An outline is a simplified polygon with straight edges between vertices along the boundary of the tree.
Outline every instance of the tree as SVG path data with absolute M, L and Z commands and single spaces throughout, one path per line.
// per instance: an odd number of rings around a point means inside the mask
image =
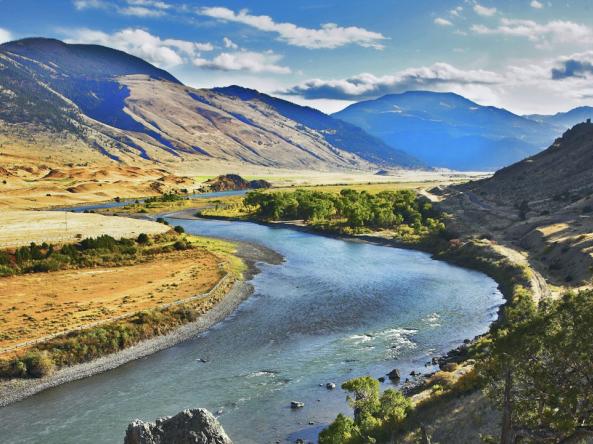
M 480 371 L 488 383 L 488 393 L 503 411 L 504 427 L 501 436 L 503 442 L 513 442 L 518 438 L 536 441 L 547 440 L 560 441 L 580 432 L 593 429 L 593 347 L 593 291 L 589 290 L 576 293 L 567 293 L 559 300 L 544 303 L 537 312 L 509 312 L 511 323 L 497 331 L 491 355 L 480 365 Z
M 366 444 L 386 441 L 406 417 L 411 408 L 411 402 L 397 390 L 388 389 L 381 395 L 379 394 L 380 386 L 377 380 L 369 376 L 365 376 L 350 380 L 342 384 L 342 388 L 350 393 L 346 399 L 354 411 L 354 420 L 343 415 L 338 415 L 335 421 L 319 435 L 319 444 Z

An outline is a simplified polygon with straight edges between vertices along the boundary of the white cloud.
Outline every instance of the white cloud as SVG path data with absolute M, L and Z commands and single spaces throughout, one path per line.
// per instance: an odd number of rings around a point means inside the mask
M 453 25 L 451 21 L 448 20 L 441 17 L 438 17 L 434 19 L 434 23 L 440 26 L 451 26 Z
M 66 41 L 70 43 L 89 43 L 102 45 L 118 49 L 140 57 L 160 67 L 168 68 L 186 63 L 199 56 L 201 52 L 214 50 L 210 43 L 193 42 L 174 39 L 162 39 L 144 30 L 135 28 L 127 28 L 112 34 L 88 29 L 81 29 L 69 31 Z
M 489 27 L 482 25 L 475 25 L 470 28 L 475 33 L 489 35 L 502 35 L 518 37 L 523 37 L 535 43 L 540 47 L 546 47 L 553 43 L 583 43 L 585 44 L 593 42 L 593 30 L 587 26 L 570 21 L 556 20 L 545 23 L 540 23 L 530 20 L 523 20 L 502 18 L 498 27 Z
M 207 69 L 225 71 L 245 71 L 257 73 L 287 74 L 291 72 L 290 68 L 277 64 L 283 57 L 270 51 L 261 53 L 250 51 L 237 51 L 235 52 L 224 52 L 209 60 L 202 58 L 196 58 L 193 62 L 195 66 Z
M 127 0 L 127 4 L 132 5 L 146 7 L 153 7 L 155 8 L 164 10 L 169 9 L 173 6 L 163 1 L 157 0 Z
M 392 75 L 378 76 L 368 73 L 364 73 L 344 79 L 330 80 L 312 79 L 281 92 L 290 95 L 299 95 L 308 99 L 337 99 L 346 100 L 372 98 L 391 93 L 425 89 L 434 90 L 450 90 L 455 87 L 472 85 L 476 86 L 493 85 L 503 82 L 503 77 L 493 72 L 484 70 L 462 70 L 446 63 L 436 63 L 428 67 L 412 68 L 397 72 Z
M 461 6 L 457 6 L 449 11 L 449 14 L 452 16 L 459 17 L 462 11 L 463 11 L 463 7 Z
M 162 16 L 167 13 L 161 9 L 154 9 L 148 8 L 141 6 L 128 6 L 130 7 L 118 8 L 118 12 L 124 15 L 128 15 L 140 17 L 158 17 Z
M 108 7 L 108 3 L 102 0 L 74 0 L 73 3 L 75 7 L 77 10 L 92 9 L 103 9 Z
M 230 49 L 238 49 L 238 45 L 236 44 L 230 39 L 226 37 L 224 37 L 223 40 L 224 47 Z
M 530 6 L 535 9 L 541 9 L 545 6 L 542 3 L 537 0 L 533 0 L 530 2 Z
M 10 31 L 6 30 L 7 29 L 0 28 L 0 44 L 13 40 L 13 37 Z
M 275 33 L 279 35 L 280 39 L 291 45 L 314 49 L 321 48 L 335 48 L 351 44 L 379 49 L 384 47 L 380 42 L 386 39 L 381 33 L 370 31 L 356 26 L 342 27 L 332 23 L 327 23 L 316 29 L 300 27 L 291 23 L 277 23 L 271 17 L 263 15 L 259 16 L 249 14 L 248 10 L 242 10 L 237 13 L 230 9 L 223 7 L 206 7 L 198 9 L 198 14 L 226 21 L 241 23 L 253 27 L 262 31 Z
M 483 16 L 487 16 L 489 17 L 495 15 L 497 11 L 498 10 L 494 7 L 489 8 L 479 4 L 480 3 L 476 3 L 473 7 L 474 11 L 478 14 Z

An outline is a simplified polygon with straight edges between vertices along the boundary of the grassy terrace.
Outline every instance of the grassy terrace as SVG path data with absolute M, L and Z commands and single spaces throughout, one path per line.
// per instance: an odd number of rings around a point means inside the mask
M 166 333 L 187 322 L 191 322 L 214 306 L 243 271 L 243 262 L 234 255 L 235 245 L 223 241 L 187 235 L 179 229 L 160 235 L 141 235 L 136 239 L 116 240 L 108 236 L 83 240 L 75 245 L 35 245 L 2 252 L 4 267 L 13 276 L 0 278 L 0 350 L 0 377 L 38 377 L 50 373 L 56 368 L 79 363 L 120 350 L 148 338 Z

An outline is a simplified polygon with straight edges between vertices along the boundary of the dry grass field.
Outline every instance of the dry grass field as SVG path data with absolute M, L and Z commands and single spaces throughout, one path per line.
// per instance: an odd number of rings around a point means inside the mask
M 202 248 L 195 249 L 159 254 L 151 261 L 131 266 L 119 267 L 104 267 L 31 274 L 0 278 L 0 350 L 27 341 L 38 339 L 49 335 L 74 329 L 92 323 L 185 299 L 209 291 L 225 273 L 223 266 L 224 259 Z
M 61 243 L 66 242 L 76 242 L 82 238 L 99 236 L 105 234 L 116 238 L 129 237 L 137 237 L 140 233 L 153 234 L 166 232 L 169 228 L 161 224 L 149 221 L 127 218 L 118 218 L 92 214 L 71 213 L 54 211 L 33 211 L 9 210 L 0 212 L 0 248 L 27 245 L 32 242 L 40 243 L 45 242 Z

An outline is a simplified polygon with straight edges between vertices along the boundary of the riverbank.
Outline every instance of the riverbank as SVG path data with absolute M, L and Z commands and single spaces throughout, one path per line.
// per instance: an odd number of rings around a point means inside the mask
M 13 379 L 0 383 L 0 407 L 8 405 L 50 388 L 110 370 L 130 362 L 147 356 L 192 338 L 225 319 L 245 300 L 251 295 L 253 288 L 248 282 L 258 272 L 257 263 L 262 262 L 270 264 L 278 264 L 282 262 L 283 258 L 272 250 L 249 243 L 237 243 L 237 250 L 236 255 L 243 260 L 247 268 L 241 279 L 236 279 L 221 300 L 211 309 L 193 322 L 185 324 L 165 335 L 157 336 L 115 353 L 104 356 L 92 361 L 60 369 L 51 375 L 37 379 Z

